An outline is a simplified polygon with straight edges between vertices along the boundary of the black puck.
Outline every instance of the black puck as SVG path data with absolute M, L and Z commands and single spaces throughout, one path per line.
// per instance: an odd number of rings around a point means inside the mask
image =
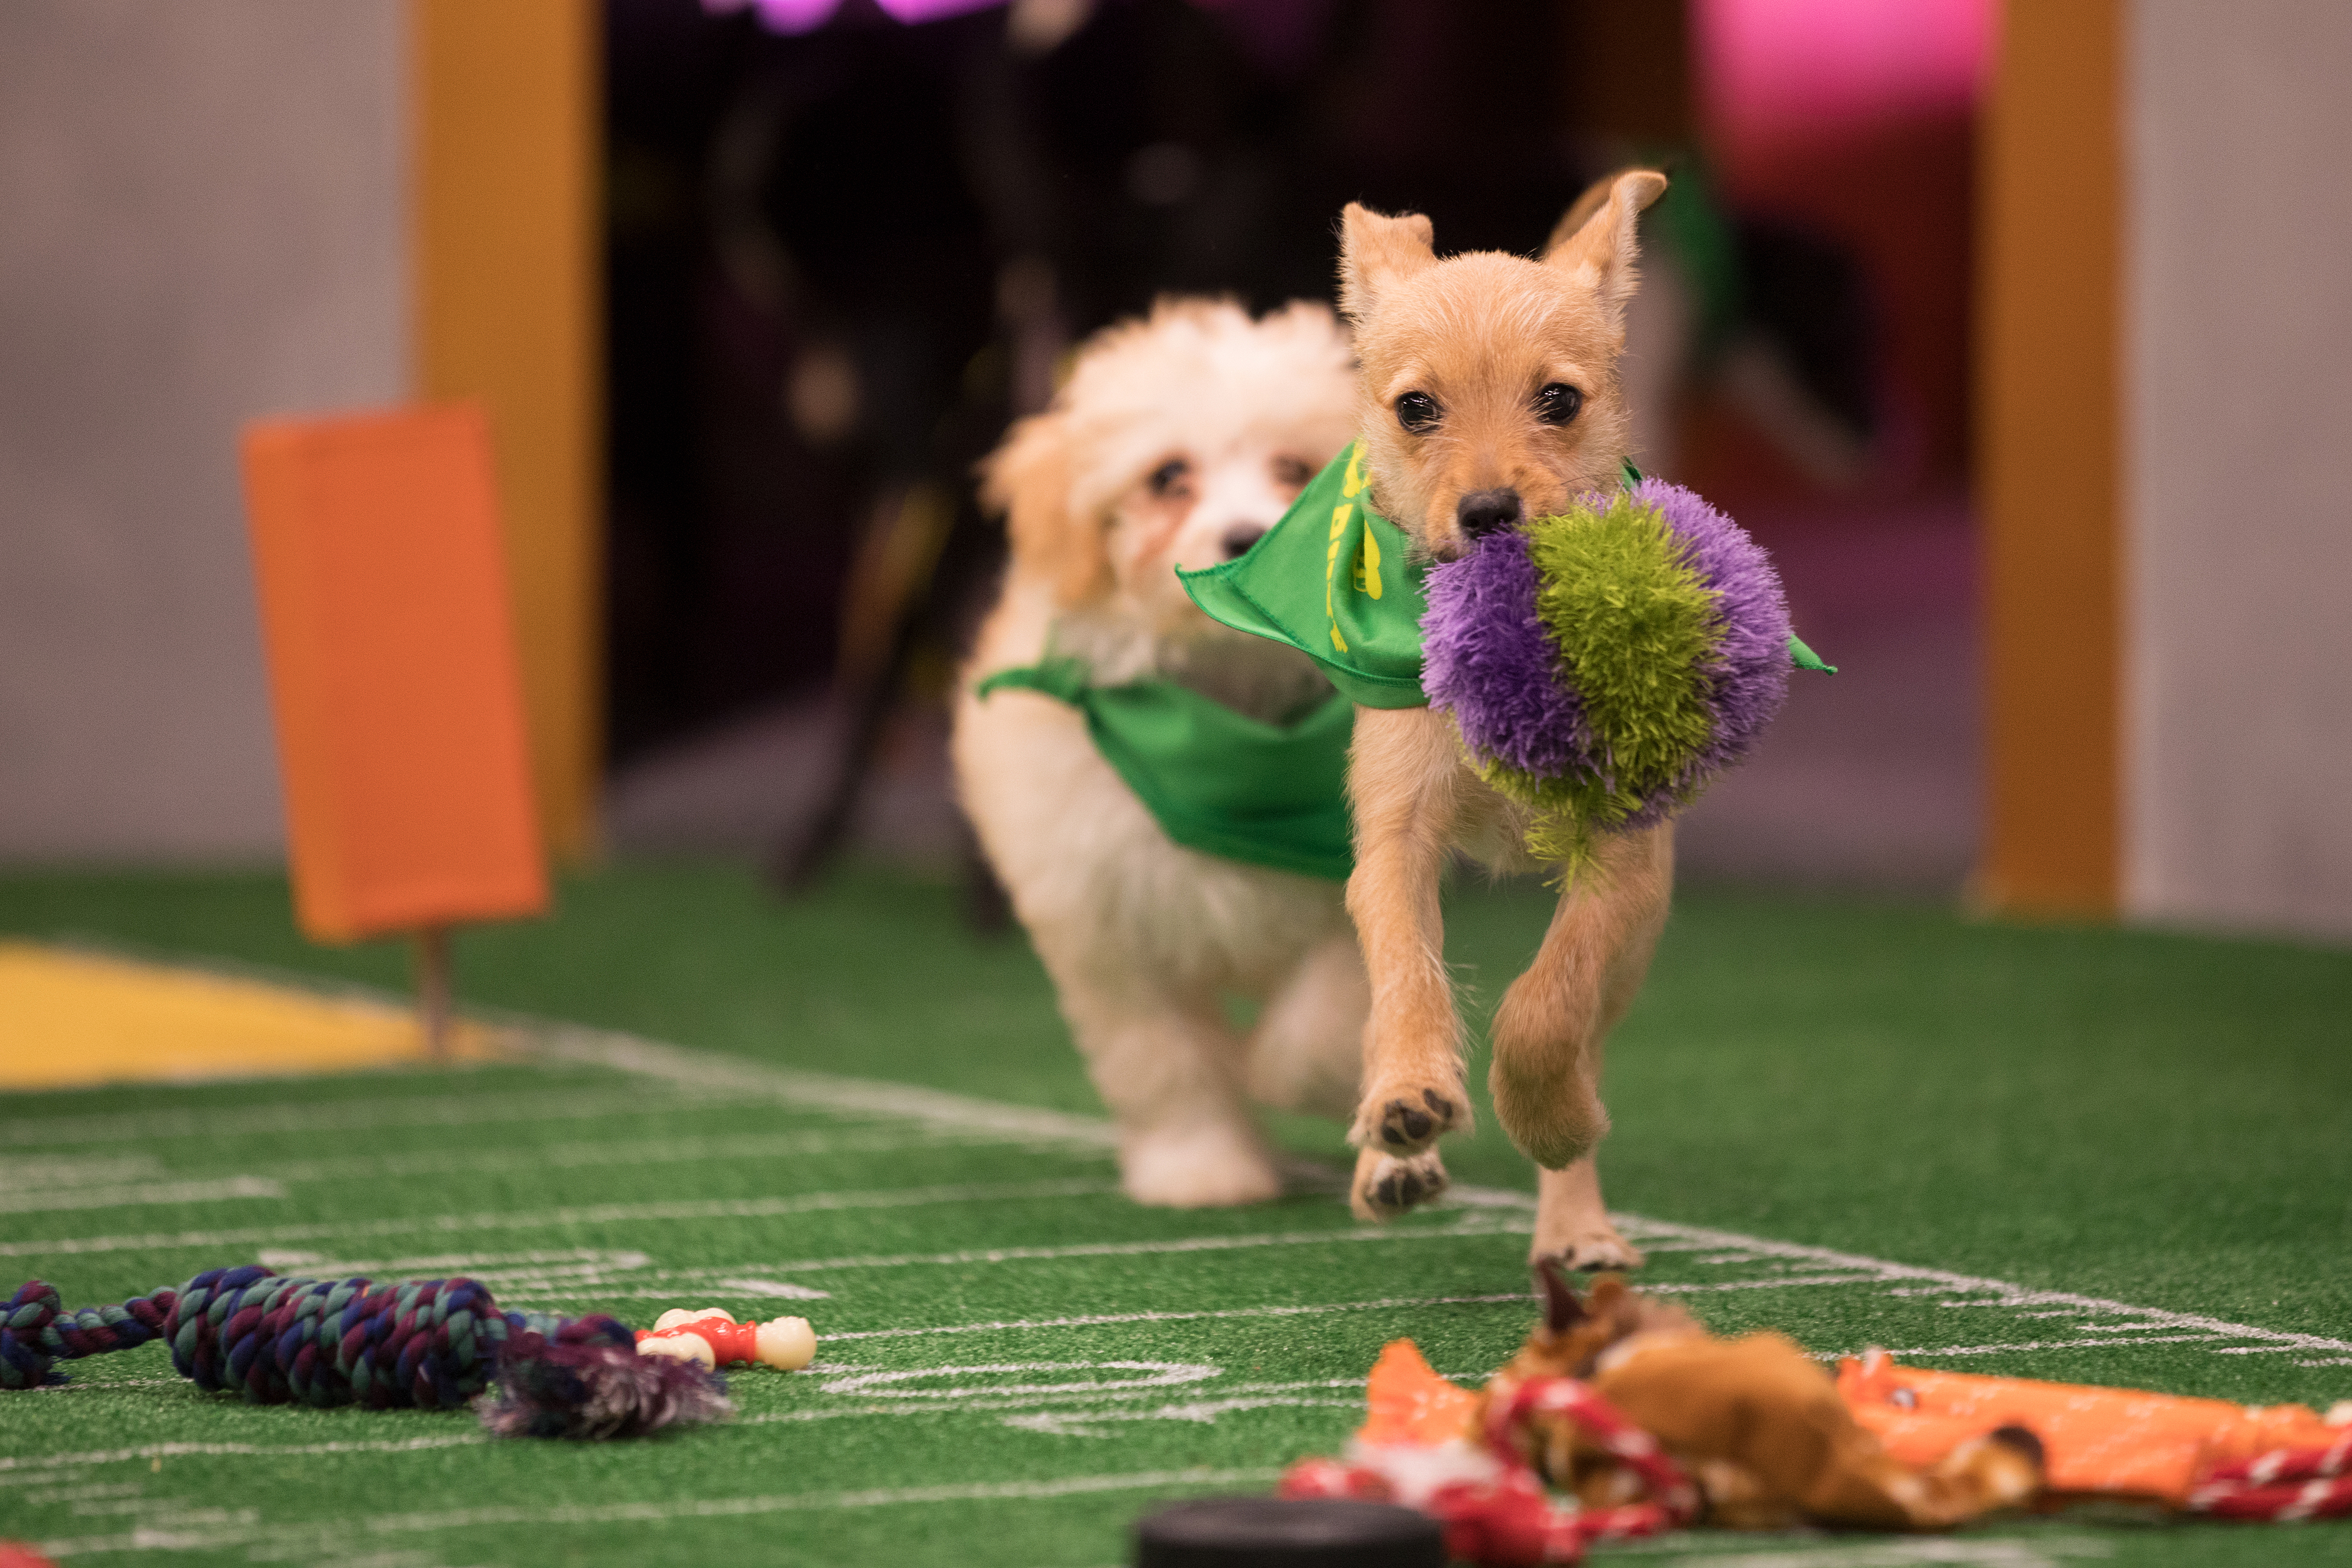
M 1442 1530 L 1435 1521 L 1408 1508 L 1342 1499 L 1288 1500 L 1251 1497 L 1205 1499 L 1171 1505 L 1138 1521 L 1135 1568 L 1443 1568 L 1447 1560 Z

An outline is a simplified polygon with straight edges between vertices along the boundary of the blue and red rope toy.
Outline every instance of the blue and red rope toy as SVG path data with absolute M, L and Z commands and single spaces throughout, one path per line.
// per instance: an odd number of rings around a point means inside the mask
M 176 1371 L 207 1393 L 235 1392 L 248 1403 L 449 1410 L 478 1401 L 484 1425 L 496 1435 L 596 1438 L 640 1436 L 669 1426 L 719 1419 L 730 1412 L 722 1382 L 689 1362 L 638 1355 L 632 1330 L 603 1314 L 572 1319 L 500 1310 L 487 1289 L 468 1278 L 380 1283 L 361 1277 L 330 1281 L 280 1276 L 267 1268 L 252 1265 L 205 1271 L 179 1288 L 98 1307 L 65 1310 L 56 1289 L 38 1279 L 23 1285 L 0 1310 L 0 1389 L 22 1389 L 67 1382 L 55 1363 L 164 1341 Z

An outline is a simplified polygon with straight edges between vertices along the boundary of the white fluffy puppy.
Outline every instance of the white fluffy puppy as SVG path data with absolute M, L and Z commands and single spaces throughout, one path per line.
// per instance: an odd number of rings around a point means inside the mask
M 1240 1204 L 1276 1196 L 1282 1183 L 1245 1100 L 1344 1116 L 1352 1110 L 1369 990 L 1339 883 L 1181 847 L 1101 754 L 1079 710 L 1031 689 L 973 693 L 982 678 L 1055 654 L 1084 658 L 1097 688 L 1164 677 L 1253 718 L 1277 723 L 1329 690 L 1305 655 L 1213 624 L 1192 605 L 1174 574 L 1235 557 L 1280 518 L 1299 489 L 1353 435 L 1349 345 L 1328 309 L 1301 301 L 1255 321 L 1232 303 L 1164 300 L 1146 320 L 1118 324 L 1087 342 L 1051 409 L 1019 423 L 985 468 L 984 498 L 1007 513 L 1013 554 L 1000 601 L 982 627 L 958 700 L 953 753 L 963 805 L 1058 991 L 1063 1014 L 1119 1128 L 1123 1187 L 1139 1203 L 1179 1206 Z M 1244 1040 L 1228 1022 L 1227 998 L 1260 1003 L 1257 1025 Z

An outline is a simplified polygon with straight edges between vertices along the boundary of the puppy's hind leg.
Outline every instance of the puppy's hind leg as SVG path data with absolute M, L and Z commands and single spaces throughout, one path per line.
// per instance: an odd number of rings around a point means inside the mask
M 1602 1199 L 1595 1156 L 1589 1154 L 1562 1169 L 1539 1171 L 1538 1219 L 1530 1251 L 1530 1262 L 1550 1258 L 1571 1269 L 1626 1269 L 1639 1268 L 1645 1260 L 1641 1251 L 1626 1241 L 1609 1220 Z
M 1672 825 L 1604 843 L 1595 866 L 1565 893 L 1534 963 L 1511 986 L 1495 1017 L 1490 1079 L 1498 1117 L 1517 1145 L 1542 1167 L 1535 1257 L 1557 1256 L 1576 1268 L 1635 1266 L 1641 1256 L 1607 1222 L 1592 1154 L 1609 1122 L 1597 1091 L 1605 1039 L 1636 997 L 1666 917 L 1672 884 Z
M 1095 1083 L 1118 1121 L 1122 1187 L 1138 1204 L 1173 1207 L 1224 1206 L 1262 1201 L 1280 1195 L 1283 1185 L 1265 1142 L 1240 1099 L 1240 1041 L 1215 1017 L 1162 998 L 1127 996 L 1070 985 L 1062 985 L 1064 1007 Z
M 1363 1025 L 1370 1007 L 1370 991 L 1360 953 L 1352 933 L 1343 931 L 1310 950 L 1266 1004 L 1250 1040 L 1246 1080 L 1252 1100 L 1281 1110 L 1345 1120 L 1353 1116 L 1360 1086 Z

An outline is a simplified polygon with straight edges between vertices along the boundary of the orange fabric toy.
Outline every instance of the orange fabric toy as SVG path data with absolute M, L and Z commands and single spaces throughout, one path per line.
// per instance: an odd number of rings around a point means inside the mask
M 2010 1423 L 2032 1429 L 2044 1445 L 2052 1491 L 2145 1498 L 2189 1510 L 2252 1518 L 2334 1517 L 2352 1510 L 2352 1406 L 2339 1406 L 2343 1418 L 2326 1421 L 2304 1405 L 2247 1407 L 2228 1401 L 1909 1368 L 1877 1351 L 1840 1363 L 1837 1390 L 1858 1422 L 1878 1436 L 1892 1456 L 1909 1464 L 1932 1464 L 1965 1439 Z
M 1403 1338 L 1385 1344 L 1367 1384 L 1367 1419 L 1357 1434 L 1359 1443 L 1379 1447 L 1401 1445 L 1433 1447 L 1464 1437 L 1475 1430 L 1481 1396 L 1444 1378 L 1431 1367 L 1413 1341 Z

